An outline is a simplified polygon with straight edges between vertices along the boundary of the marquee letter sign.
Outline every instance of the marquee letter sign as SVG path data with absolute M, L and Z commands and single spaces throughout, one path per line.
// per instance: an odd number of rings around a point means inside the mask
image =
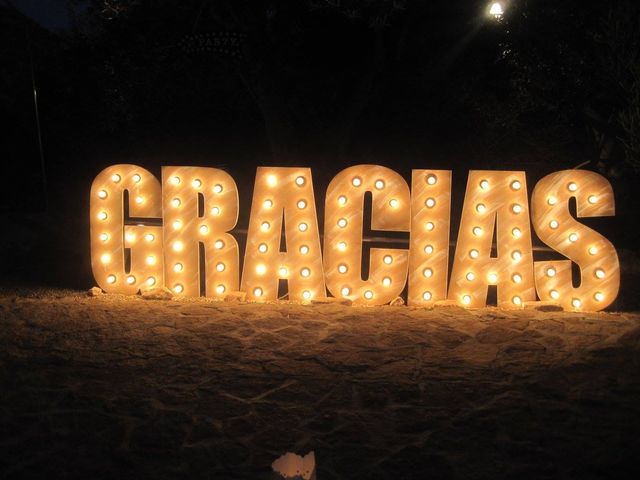
M 342 170 L 329 184 L 325 200 L 323 252 L 321 248 L 311 170 L 307 168 L 260 167 L 257 171 L 241 282 L 239 272 L 239 247 L 232 232 L 237 222 L 240 204 L 234 178 L 220 169 L 199 167 L 162 167 L 162 184 L 150 172 L 136 165 L 109 166 L 95 178 L 91 190 L 91 263 L 97 283 L 106 292 L 128 294 L 164 285 L 180 296 L 206 296 L 221 299 L 240 288 L 250 301 L 274 301 L 285 294 L 278 290 L 286 284 L 289 301 L 306 302 L 331 295 L 363 305 L 384 305 L 401 295 L 406 285 L 409 306 L 429 306 L 446 298 L 468 308 L 485 307 L 489 285 L 497 288 L 499 308 L 519 308 L 537 298 L 577 311 L 598 311 L 610 305 L 617 295 L 620 281 L 619 261 L 614 246 L 600 234 L 577 221 L 570 213 L 569 200 L 576 198 L 577 218 L 615 215 L 613 190 L 607 179 L 593 172 L 578 170 L 556 172 L 539 181 L 532 194 L 530 216 L 525 172 L 507 171 L 470 171 L 468 180 L 450 279 L 448 275 L 452 175 L 446 170 L 413 170 L 411 188 L 397 172 L 381 166 L 359 165 Z M 371 230 L 409 232 L 409 248 L 371 248 L 369 258 L 363 258 L 364 196 L 371 194 Z M 567 259 L 533 262 L 531 226 L 542 241 Z M 579 287 L 574 286 L 571 260 L 580 268 Z

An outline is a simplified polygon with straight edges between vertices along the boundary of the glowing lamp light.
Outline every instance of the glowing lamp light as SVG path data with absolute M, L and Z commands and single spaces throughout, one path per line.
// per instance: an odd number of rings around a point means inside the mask
M 280 277 L 284 278 L 288 277 L 289 273 L 287 268 L 285 267 L 280 267 L 279 269 L 279 273 Z
M 424 249 L 425 254 L 429 255 L 433 253 L 434 249 L 435 248 L 431 245 L 426 245 Z
M 432 222 L 427 222 L 425 225 L 426 230 L 428 231 L 432 231 L 435 227 L 434 223 Z
M 103 199 L 107 198 L 108 194 L 106 190 L 100 190 L 98 193 L 98 197 L 101 199 Z
M 307 300 L 311 299 L 312 295 L 310 291 L 306 290 L 302 292 L 302 295 L 303 299 Z
M 157 261 L 156 257 L 152 255 L 148 255 L 146 259 L 146 263 L 149 265 L 155 265 Z
M 338 267 L 338 269 L 339 273 L 343 274 L 347 272 L 348 270 L 348 268 L 346 264 L 340 264 Z
M 207 225 L 201 225 L 199 228 L 199 232 L 204 235 L 205 233 L 206 235 L 209 231 L 209 229 Z
M 181 263 L 176 263 L 173 268 L 174 272 L 179 273 L 177 272 L 182 272 L 184 267 L 183 266 Z
M 492 284 L 493 284 L 497 283 L 498 277 L 498 275 L 497 274 L 492 272 L 493 273 L 489 273 L 488 278 L 489 282 Z
M 136 280 L 135 276 L 131 275 L 129 275 L 126 280 L 129 285 L 133 285 L 136 281 Z
M 354 187 L 358 187 L 361 186 L 362 182 L 361 178 L 359 177 L 354 177 L 352 180 L 352 184 Z
M 103 242 L 105 242 L 109 240 L 109 235 L 106 233 L 102 233 L 99 235 L 99 239 Z
M 430 268 L 425 268 L 423 271 L 423 276 L 426 278 L 431 278 L 433 275 L 433 270 Z
M 345 228 L 347 225 L 347 220 L 343 218 L 340 218 L 337 223 L 337 225 L 341 228 Z
M 223 248 L 224 248 L 225 244 L 224 241 L 219 239 L 220 240 L 216 240 L 214 244 L 215 249 L 219 250 Z
M 471 302 L 471 296 L 469 295 L 463 295 L 462 298 L 462 303 L 465 305 L 469 305 Z
M 594 299 L 598 302 L 602 302 L 604 299 L 605 298 L 603 293 L 599 292 L 596 292 L 594 295 Z
M 431 174 L 427 176 L 427 184 L 430 185 L 435 185 L 437 182 L 437 178 L 436 176 Z
M 155 236 L 153 234 L 149 233 L 145 235 L 145 240 L 148 242 L 152 242 L 155 238 Z
M 429 291 L 425 291 L 423 294 L 423 300 L 428 301 L 430 301 L 432 299 L 432 295 Z
M 472 272 L 468 272 L 466 276 L 466 278 L 468 281 L 472 281 L 476 278 L 474 273 Z
M 307 207 L 306 201 L 302 200 L 300 200 L 299 202 L 298 200 L 297 206 L 299 209 L 303 209 Z
M 502 18 L 504 14 L 504 9 L 503 5 L 499 2 L 493 2 L 490 7 L 489 10 L 489 14 L 493 17 L 498 20 Z
M 106 253 L 100 257 L 100 259 L 103 264 L 108 264 L 111 260 L 111 255 Z
M 183 292 L 184 290 L 184 289 L 183 285 L 179 284 L 176 284 L 174 287 L 174 292 L 179 294 Z
M 156 283 L 156 279 L 153 277 L 148 277 L 146 281 L 146 284 L 151 287 L 152 285 L 153 287 Z
M 304 232 L 306 232 L 308 229 L 308 224 L 303 222 L 301 222 L 298 226 L 299 231 Z
M 349 287 L 343 287 L 341 290 L 341 292 L 342 296 L 346 297 L 350 295 L 351 291 Z
M 296 185 L 300 186 L 304 186 L 305 184 L 305 178 L 302 176 L 298 176 L 295 181 Z
M 120 182 L 121 178 L 122 177 L 118 174 L 114 174 L 111 176 L 111 180 L 115 183 L 116 183 Z
M 389 255 L 385 255 L 383 258 L 383 262 L 387 265 L 391 265 L 393 262 L 393 257 Z
M 171 205 L 175 208 L 176 208 L 180 207 L 181 203 L 181 200 L 178 198 L 174 198 L 173 200 L 172 198 Z
M 216 269 L 218 272 L 222 272 L 224 271 L 226 267 L 224 263 L 220 262 L 216 264 Z
M 392 199 L 389 201 L 389 205 L 393 208 L 398 208 L 399 206 L 399 201 L 396 199 Z
M 390 277 L 384 277 L 382 281 L 383 286 L 387 287 L 391 285 L 392 281 Z
M 222 295 L 225 291 L 226 289 L 224 285 L 220 284 L 221 285 L 217 285 L 216 290 L 216 292 L 220 295 Z
M 305 278 L 310 276 L 311 272 L 309 268 L 303 268 L 300 272 L 301 276 Z
M 299 251 L 302 255 L 307 255 L 309 252 L 309 247 L 306 245 L 301 245 Z
M 176 176 L 172 176 L 170 180 L 171 184 L 178 186 L 181 182 L 180 178 Z
M 114 284 L 116 281 L 116 276 L 114 275 L 108 275 L 106 279 L 108 284 Z
M 107 213 L 103 211 L 101 212 L 99 212 L 97 216 L 99 220 L 105 221 L 108 217 Z
M 141 176 L 138 174 L 134 174 L 132 177 L 133 182 L 135 183 L 139 183 L 141 180 Z
M 264 253 L 268 251 L 268 247 L 267 244 L 263 243 L 261 243 L 258 248 L 258 250 L 260 253 Z
M 267 184 L 271 187 L 273 187 L 277 185 L 277 177 L 274 175 L 268 175 L 267 178 Z
M 347 202 L 347 197 L 343 195 L 342 195 L 338 197 L 338 201 L 339 205 L 344 206 Z
M 254 296 L 257 297 L 261 297 L 263 293 L 263 290 L 260 288 L 255 288 L 253 291 Z
M 266 273 L 267 269 L 266 265 L 262 264 L 258 264 L 256 267 L 256 273 L 259 275 L 263 275 Z
M 375 188 L 379 190 L 382 190 L 384 188 L 385 184 L 383 180 L 377 180 L 375 183 Z
M 273 201 L 269 199 L 268 199 L 263 202 L 263 203 L 264 208 L 272 208 L 273 206 Z
M 217 194 L 221 194 L 223 190 L 223 189 L 222 185 L 218 184 L 215 184 L 213 188 L 213 192 Z
M 194 179 L 192 182 L 192 186 L 195 188 L 200 188 L 202 185 L 202 181 L 199 179 Z
M 373 292 L 370 290 L 366 290 L 363 295 L 365 299 L 369 300 L 373 298 L 374 296 Z
M 548 293 L 550 293 L 550 297 L 555 300 L 559 299 L 560 297 L 560 293 L 556 290 L 552 290 Z

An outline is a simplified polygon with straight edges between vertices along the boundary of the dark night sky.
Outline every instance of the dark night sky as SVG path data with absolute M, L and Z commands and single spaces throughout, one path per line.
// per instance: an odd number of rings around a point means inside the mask
M 42 26 L 50 30 L 59 30 L 69 28 L 69 21 L 68 12 L 65 4 L 65 0 L 12 0 L 13 5 L 20 11 L 34 20 Z

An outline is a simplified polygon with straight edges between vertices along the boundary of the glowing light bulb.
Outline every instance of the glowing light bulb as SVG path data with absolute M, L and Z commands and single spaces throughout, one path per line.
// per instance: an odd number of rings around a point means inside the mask
M 112 284 L 116 282 L 116 276 L 114 275 L 108 275 L 106 281 L 107 279 L 107 283 Z
M 144 198 L 141 196 L 137 196 L 135 199 L 136 204 L 140 204 L 144 203 Z
M 118 183 L 121 179 L 121 176 L 118 174 L 113 174 L 111 177 L 111 178 L 114 183 Z
M 477 259 L 479 256 L 479 251 L 475 249 L 471 249 L 473 250 L 470 250 L 469 255 L 472 259 Z
M 183 271 L 183 265 L 180 263 L 176 263 L 173 268 L 174 272 L 178 273 L 182 271 Z
M 553 220 L 549 223 L 549 227 L 552 229 L 557 229 L 559 226 L 559 222 L 557 220 Z
M 342 195 L 338 197 L 338 201 L 339 205 L 344 206 L 347 202 L 347 197 L 343 195 Z
M 425 227 L 427 231 L 431 231 L 433 230 L 435 226 L 433 222 L 427 222 L 425 225 Z
M 572 299 L 572 306 L 577 309 L 581 307 L 582 303 L 580 299 L 576 298 Z
M 134 174 L 132 177 L 134 183 L 139 183 L 141 180 L 141 176 L 138 174 Z
M 340 228 L 344 228 L 346 227 L 348 222 L 347 221 L 345 218 L 340 218 L 337 223 L 337 224 Z
M 424 247 L 424 252 L 429 255 L 433 253 L 434 249 L 432 245 L 428 245 Z
M 481 236 L 483 232 L 482 228 L 478 227 L 474 227 L 472 231 L 475 236 Z
M 134 233 L 130 232 L 128 232 L 125 234 L 125 238 L 128 243 L 132 243 L 135 242 L 136 237 Z
M 134 276 L 133 275 L 129 275 L 126 280 L 128 284 L 132 285 L 133 284 L 134 284 L 136 280 Z
M 517 204 L 513 204 L 512 207 L 512 212 L 515 214 L 519 214 L 521 213 L 523 209 L 521 205 Z
M 179 207 L 181 204 L 181 200 L 179 198 L 175 198 L 171 200 L 171 205 L 175 208 Z
M 425 203 L 425 204 L 428 208 L 432 208 L 435 206 L 436 202 L 434 198 L 428 198 Z
M 108 241 L 109 237 L 110 236 L 106 233 L 102 233 L 99 235 L 99 239 L 103 242 L 104 242 Z
M 174 292 L 179 294 L 183 292 L 184 288 L 181 284 L 176 284 L 174 287 Z
M 500 19 L 504 14 L 504 9 L 501 3 L 499 2 L 495 2 L 491 4 L 489 12 L 490 15 L 497 19 Z
M 306 277 L 305 278 L 309 277 L 311 273 L 310 269 L 305 267 L 306 268 L 301 269 L 300 273 L 302 277 Z
M 223 272 L 225 269 L 226 268 L 224 263 L 220 262 L 216 264 L 216 270 L 219 272 Z
M 435 175 L 431 174 L 427 176 L 427 184 L 431 185 L 435 185 L 437 182 L 437 178 Z
M 514 296 L 512 299 L 513 304 L 517 305 L 521 305 L 522 304 L 522 300 L 521 297 L 518 296 Z
M 155 265 L 157 260 L 156 261 L 156 257 L 152 255 L 150 255 L 146 257 L 146 263 L 149 265 Z
M 486 190 L 490 187 L 488 180 L 485 179 L 481 181 L 480 184 L 479 183 L 481 189 Z
M 520 182 L 516 180 L 511 183 L 511 188 L 516 191 L 520 189 L 521 188 L 521 184 Z
M 306 245 L 302 245 L 299 250 L 300 253 L 304 255 L 308 254 L 309 252 L 309 247 Z
M 347 243 L 345 242 L 339 242 L 337 245 L 338 250 L 343 251 L 345 251 L 347 248 Z
M 298 225 L 299 231 L 304 232 L 308 230 L 308 224 L 303 222 Z
M 273 206 L 273 201 L 269 199 L 266 199 L 263 203 L 263 207 L 266 208 L 272 208 Z
M 594 299 L 599 302 L 603 301 L 604 299 L 604 294 L 601 292 L 596 292 L 594 295 Z
M 202 181 L 199 179 L 194 179 L 192 182 L 192 186 L 195 188 L 200 188 L 202 185 Z
M 568 184 L 567 187 L 569 191 L 573 192 L 577 191 L 577 184 L 573 182 L 572 182 Z
M 493 284 L 497 283 L 498 278 L 497 274 L 492 272 L 493 273 L 489 273 L 488 278 L 489 282 Z
M 396 199 L 392 199 L 389 201 L 389 205 L 393 208 L 398 208 L 399 204 L 399 201 Z
M 383 286 L 387 287 L 391 285 L 392 281 L 390 277 L 384 277 L 382 281 Z
M 550 277 L 554 277 L 556 274 L 557 273 L 555 268 L 551 267 L 549 267 L 546 271 L 547 276 Z
M 302 295 L 305 300 L 309 300 L 311 297 L 311 292 L 307 290 L 305 290 Z
M 575 233 L 571 233 L 568 238 L 570 242 L 575 243 L 578 239 L 578 235 Z
M 98 197 L 102 199 L 108 198 L 107 197 L 108 195 L 106 190 L 100 190 L 98 193 Z
M 268 251 L 268 247 L 267 244 L 263 243 L 261 243 L 258 247 L 258 251 L 261 253 L 265 253 Z
M 425 301 L 428 301 L 432 299 L 432 295 L 431 292 L 427 291 L 425 291 L 422 296 Z
M 595 195 L 592 195 L 588 197 L 588 201 L 590 204 L 594 204 L 597 203 L 598 199 L 599 198 Z
M 595 276 L 599 279 L 603 279 L 605 276 L 606 275 L 604 270 L 599 268 L 595 270 Z
M 149 233 L 145 235 L 145 240 L 148 242 L 152 242 L 155 238 L 155 236 L 153 234 Z
M 359 177 L 354 177 L 352 180 L 352 184 L 354 187 L 358 187 L 361 186 L 362 182 L 361 178 Z
M 171 178 L 170 182 L 174 185 L 179 185 L 181 183 L 181 179 L 177 176 L 175 176 Z
M 224 285 L 220 284 L 216 286 L 216 293 L 220 295 L 224 293 L 226 289 Z
M 391 255 L 385 255 L 383 258 L 383 262 L 388 265 L 392 264 L 393 263 L 393 259 Z
M 177 230 L 181 228 L 182 226 L 182 221 L 178 219 L 179 220 L 175 220 L 172 225 L 174 230 Z
M 341 292 L 342 296 L 346 297 L 347 296 L 351 293 L 351 291 L 349 287 L 343 287 L 341 290 Z
M 305 200 L 299 200 L 297 203 L 297 207 L 300 209 L 302 209 L 306 208 L 307 204 Z
M 265 273 L 266 273 L 267 268 L 266 267 L 264 264 L 258 264 L 256 267 L 256 272 L 258 275 L 262 275 Z
M 148 277 L 146 281 L 146 283 L 148 286 L 152 286 L 155 285 L 156 281 L 157 280 L 153 277 Z
M 262 289 L 258 287 L 259 288 L 255 288 L 253 292 L 255 297 L 261 297 L 263 293 L 263 291 Z
M 280 267 L 279 270 L 279 276 L 282 277 L 287 277 L 288 275 L 288 269 L 285 267 Z
M 267 184 L 272 187 L 276 186 L 277 184 L 277 177 L 274 175 L 268 175 L 267 178 Z
M 295 181 L 296 185 L 301 186 L 303 186 L 305 183 L 305 178 L 301 176 L 298 176 Z
M 385 183 L 384 181 L 379 179 L 375 181 L 375 188 L 379 190 L 381 190 L 385 187 Z
M 219 215 L 221 211 L 219 207 L 216 206 L 211 209 L 211 214 L 215 216 Z
M 213 188 L 213 192 L 217 194 L 218 194 L 222 193 L 223 189 L 222 185 L 218 184 L 216 184 Z
M 374 295 L 372 291 L 370 290 L 366 290 L 364 293 L 364 297 L 369 300 L 372 299 Z
M 513 251 L 511 255 L 512 259 L 516 262 L 518 262 L 522 259 L 522 255 L 520 251 L 516 250 L 514 251 Z
M 516 238 L 520 238 L 522 235 L 522 233 L 520 229 L 516 227 L 512 231 L 512 235 Z
M 479 213 L 485 213 L 486 211 L 486 206 L 483 204 L 481 203 L 476 206 L 476 211 Z
M 558 200 L 555 196 L 549 196 L 547 200 L 547 202 L 549 205 L 553 205 L 557 204 Z
M 462 303 L 465 305 L 469 305 L 471 302 L 471 296 L 469 295 L 463 295 L 462 298 Z
M 549 293 L 551 298 L 555 300 L 556 300 L 560 298 L 560 293 L 556 290 L 551 290 Z
M 111 259 L 111 255 L 107 253 L 101 255 L 100 259 L 101 261 L 101 263 L 106 264 L 110 263 Z
M 261 224 L 261 230 L 264 231 L 268 231 L 270 229 L 270 225 L 268 221 L 267 223 L 266 221 Z
M 221 249 L 223 248 L 225 244 L 224 241 L 223 241 L 219 239 L 215 241 L 214 246 L 217 249 Z
M 205 225 L 201 225 L 199 228 L 200 233 L 203 234 L 203 235 L 208 233 L 209 231 L 209 230 L 208 226 Z
M 590 255 L 595 255 L 599 252 L 598 251 L 597 247 L 593 246 L 591 247 L 590 247 L 588 251 Z
M 423 271 L 423 276 L 427 278 L 429 278 L 433 276 L 433 270 L 430 268 L 425 268 Z
M 468 272 L 466 275 L 466 279 L 469 281 L 473 281 L 476 278 L 474 273 L 472 272 Z
M 106 212 L 102 211 L 98 214 L 97 218 L 100 220 L 106 220 L 108 216 Z
M 174 251 L 182 251 L 184 247 L 183 243 L 180 241 L 176 241 L 173 243 L 173 247 Z
M 345 264 L 339 264 L 338 267 L 338 272 L 342 274 L 346 273 L 348 270 L 348 266 Z
M 512 278 L 513 282 L 518 284 L 522 282 L 522 277 L 520 274 L 516 273 L 512 275 Z

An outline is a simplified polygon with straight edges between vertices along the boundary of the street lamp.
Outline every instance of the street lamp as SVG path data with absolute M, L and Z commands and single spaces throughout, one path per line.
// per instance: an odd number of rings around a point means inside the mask
M 504 14 L 504 8 L 501 2 L 493 2 L 490 7 L 489 11 L 489 15 L 493 16 L 495 19 L 500 20 Z

